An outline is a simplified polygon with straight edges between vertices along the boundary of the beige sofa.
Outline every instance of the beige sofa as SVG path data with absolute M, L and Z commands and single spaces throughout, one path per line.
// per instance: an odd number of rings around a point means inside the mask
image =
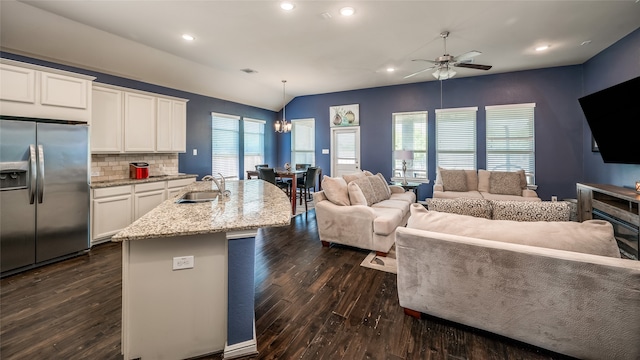
M 437 170 L 436 179 L 433 190 L 433 198 L 472 198 L 494 200 L 540 201 L 540 199 L 535 191 L 527 188 L 527 183 L 525 174 L 523 170 L 515 172 L 505 172 L 481 170 L 453 170 L 438 168 Z
M 598 220 L 582 222 L 521 222 L 485 219 L 462 215 L 428 211 L 421 206 L 413 208 L 407 227 L 396 230 L 399 302 L 407 314 L 415 316 L 424 313 L 488 331 L 560 353 L 583 359 L 640 359 L 640 262 L 621 258 L 609 223 Z
M 319 237 L 324 247 L 333 243 L 342 244 L 375 251 L 380 255 L 386 255 L 395 242 L 395 228 L 406 225 L 410 214 L 409 207 L 415 200 L 415 194 L 410 191 L 405 191 L 401 186 L 389 186 L 381 174 L 374 175 L 363 173 L 347 175 L 342 178 L 324 176 L 322 183 L 322 191 L 314 193 L 315 208 Z

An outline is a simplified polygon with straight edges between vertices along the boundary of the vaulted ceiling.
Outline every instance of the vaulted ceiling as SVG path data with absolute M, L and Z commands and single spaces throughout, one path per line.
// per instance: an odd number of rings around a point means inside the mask
M 407 79 L 403 78 L 429 65 L 412 59 L 433 59 L 445 54 L 440 32 L 450 31 L 446 51 L 453 56 L 476 49 L 483 54 L 473 59 L 476 63 L 493 65 L 489 71 L 458 68 L 456 77 L 476 76 L 547 67 L 581 64 L 640 26 L 640 4 L 637 0 L 617 1 L 361 1 L 296 1 L 292 11 L 281 10 L 279 1 L 188 1 L 22 0 L 1 0 L 0 5 L 0 45 L 2 50 L 134 79 L 150 83 L 273 110 L 281 110 L 283 102 L 282 80 L 287 79 L 286 100 L 298 96 L 435 80 L 429 71 Z M 355 8 L 354 16 L 341 16 L 338 10 L 347 6 Z M 196 37 L 192 42 L 181 39 L 184 33 Z M 546 51 L 535 51 L 540 45 L 550 45 Z M 245 73 L 241 69 L 253 69 L 254 73 Z

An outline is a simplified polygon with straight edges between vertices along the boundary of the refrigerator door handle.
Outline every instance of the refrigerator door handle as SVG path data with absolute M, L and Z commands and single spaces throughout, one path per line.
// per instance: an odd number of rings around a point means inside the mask
M 36 152 L 35 145 L 31 144 L 29 146 L 29 193 L 28 191 L 29 197 L 29 203 L 34 205 L 35 201 L 35 194 L 37 185 L 36 180 L 37 173 L 36 166 L 37 157 Z
M 45 178 L 44 169 L 44 152 L 43 147 L 42 145 L 38 145 L 38 180 L 37 178 L 38 184 L 38 203 L 42 203 L 43 202 L 44 192 L 44 176 Z

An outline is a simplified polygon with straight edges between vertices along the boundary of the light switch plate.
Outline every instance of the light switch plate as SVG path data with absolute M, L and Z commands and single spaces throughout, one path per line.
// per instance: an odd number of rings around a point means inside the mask
M 173 260 L 173 270 L 177 270 L 194 268 L 194 256 L 182 256 L 180 257 L 174 257 Z
M 329 154 L 329 149 L 322 149 L 322 154 Z
M 192 152 L 193 156 L 197 156 L 197 149 L 194 148 Z

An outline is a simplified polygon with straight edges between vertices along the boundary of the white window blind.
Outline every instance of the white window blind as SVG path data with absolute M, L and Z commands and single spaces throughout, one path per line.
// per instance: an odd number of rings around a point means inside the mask
M 314 167 L 315 163 L 315 119 L 311 118 L 312 119 L 306 119 L 292 120 L 291 150 L 292 154 L 291 153 L 292 168 L 295 168 L 295 164 L 308 164 Z
M 264 143 L 265 121 L 247 118 L 243 118 L 244 150 L 244 167 L 245 171 L 254 170 L 256 165 L 264 164 Z
M 529 103 L 486 107 L 486 136 L 487 170 L 510 171 L 524 170 L 530 184 L 535 184 L 535 166 L 534 115 L 535 103 Z
M 212 113 L 212 174 L 216 174 L 220 173 L 224 176 L 239 176 L 239 123 L 240 117 L 236 116 L 216 113 Z
M 476 123 L 477 107 L 472 107 L 468 108 L 442 109 L 436 109 L 436 162 L 438 167 L 449 169 L 462 169 L 475 170 L 477 162 L 476 141 Z
M 406 160 L 407 166 L 406 176 L 408 181 L 419 181 L 427 179 L 427 111 L 422 112 L 416 112 L 396 113 L 392 114 L 393 122 L 393 177 L 398 178 L 403 177 L 402 166 L 403 160 L 399 158 L 399 151 L 409 151 L 413 153 L 413 159 Z

